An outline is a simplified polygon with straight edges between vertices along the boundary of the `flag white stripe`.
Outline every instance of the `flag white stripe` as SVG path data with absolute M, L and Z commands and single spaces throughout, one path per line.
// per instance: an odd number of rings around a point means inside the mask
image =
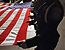
M 9 12 L 13 9 L 10 9 L 6 11 L 0 16 L 0 22 Z
M 0 34 L 5 30 L 1 30 L 0 28 Z
M 27 32 L 26 39 L 28 39 L 35 36 L 36 35 L 34 27 L 34 25 L 30 25 L 32 26 L 28 26 Z
M 9 18 L 0 28 L 1 30 L 5 30 L 14 18 L 17 13 L 19 10 L 20 9 L 16 9 Z
M 23 9 L 22 13 L 21 14 L 15 26 L 13 27 L 13 29 L 11 30 L 10 34 L 6 38 L 1 44 L 2 45 L 4 44 L 7 45 L 8 44 L 9 45 L 10 44 L 10 45 L 13 45 L 14 42 L 15 42 L 16 37 L 19 30 L 23 22 L 23 20 L 20 20 L 20 18 L 22 18 L 22 17 L 25 18 L 25 14 L 26 14 L 27 9 Z M 11 39 L 11 37 L 10 36 L 13 36 L 14 37 L 12 41 L 11 40 L 7 41 L 7 39 L 9 39 L 10 38 Z M 16 27 L 19 27 L 18 29 L 17 32 L 15 31 L 17 29 Z M 17 26 L 19 24 L 20 26 Z M 13 34 L 13 33 L 15 33 Z M 24 14 L 24 15 L 23 14 Z M 23 16 L 22 16 L 23 15 Z M 19 23 L 20 23 L 20 24 Z M 9 43 L 9 44 L 8 43 Z
M 6 3 L 6 7 L 7 6 L 11 3 Z

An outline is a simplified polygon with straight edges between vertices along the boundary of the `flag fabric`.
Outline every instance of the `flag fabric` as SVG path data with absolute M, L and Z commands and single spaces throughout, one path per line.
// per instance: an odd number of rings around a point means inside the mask
M 30 15 L 30 10 L 29 12 L 30 8 L 30 5 L 33 3 L 30 2 L 22 4 L 8 3 L 4 3 L 0 2 L 0 46 L 7 45 L 16 45 L 17 43 L 17 41 L 21 41 L 27 38 L 28 32 L 30 35 L 31 31 L 33 34 L 34 28 L 27 25 L 30 24 L 25 22 L 31 19 L 27 16 Z M 32 30 L 33 30 L 33 31 L 32 32 Z

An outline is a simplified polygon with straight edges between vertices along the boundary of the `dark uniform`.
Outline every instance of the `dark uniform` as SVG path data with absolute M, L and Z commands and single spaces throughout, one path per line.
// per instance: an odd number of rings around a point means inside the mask
M 36 28 L 36 36 L 30 39 L 28 39 L 25 41 L 25 43 L 23 43 L 23 45 L 21 47 L 23 47 L 24 44 L 27 44 L 27 48 L 30 48 L 30 47 L 37 46 L 35 50 L 54 50 L 55 47 L 56 47 L 58 41 L 60 36 L 57 31 L 57 26 L 59 25 L 60 22 L 60 23 L 63 17 L 63 13 L 65 13 L 63 12 L 63 8 L 61 4 L 58 0 L 38 0 L 39 1 L 39 3 L 37 3 L 38 7 L 35 6 L 36 8 L 35 9 L 37 10 L 35 12 L 37 11 L 35 19 L 36 19 L 37 23 L 36 25 L 37 28 Z M 19 43 L 18 45 L 20 45 Z M 24 46 L 24 47 L 26 47 Z M 39 4 L 39 5 L 38 4 Z M 37 11 L 38 10 L 38 11 Z
M 40 3 L 39 6 L 37 18 L 37 24 L 38 28 L 37 26 L 38 30 L 36 31 L 37 35 L 36 36 L 30 39 L 28 39 L 27 38 L 26 43 L 28 47 L 29 48 L 35 46 L 36 46 L 38 47 L 34 50 L 54 50 L 54 49 L 56 46 L 60 36 L 57 31 L 57 27 L 61 21 L 63 17 L 63 10 L 62 6 L 60 2 L 56 0 L 57 1 L 51 0 L 45 0 L 47 1 L 47 5 L 45 8 L 43 4 L 45 2 L 41 2 L 44 0 L 40 0 L 39 3 Z M 48 9 L 47 10 L 47 8 L 48 8 Z

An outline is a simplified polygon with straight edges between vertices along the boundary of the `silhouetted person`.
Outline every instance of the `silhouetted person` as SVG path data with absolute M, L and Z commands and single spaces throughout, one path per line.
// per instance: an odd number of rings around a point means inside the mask
M 60 2 L 59 2 L 59 0 L 38 0 L 37 5 L 39 6 L 36 9 L 39 12 L 37 12 L 38 13 L 36 17 L 36 21 L 37 21 L 37 31 L 36 32 L 37 35 L 34 37 L 29 39 L 26 39 L 25 41 L 18 42 L 18 45 L 23 48 L 30 48 L 30 47 L 37 46 L 35 50 L 54 50 L 56 46 L 60 36 L 59 33 L 58 34 L 57 28 L 63 17 L 63 13 L 65 13 L 63 12 L 63 8 Z M 22 43 L 23 43 L 23 44 Z M 22 45 L 21 45 L 22 44 Z

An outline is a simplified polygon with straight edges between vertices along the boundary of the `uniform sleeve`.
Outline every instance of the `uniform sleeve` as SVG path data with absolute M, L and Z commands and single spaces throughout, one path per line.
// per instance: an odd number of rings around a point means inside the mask
M 59 7 L 55 5 L 52 7 L 51 7 L 47 15 L 47 22 L 44 33 L 53 33 L 53 31 L 57 30 L 57 27 L 61 21 L 63 17 L 63 9 L 62 9 Z
M 48 18 L 47 16 L 48 20 L 57 21 L 57 22 L 61 20 L 63 16 L 63 10 L 59 7 L 54 7 L 50 9 L 48 13 Z

